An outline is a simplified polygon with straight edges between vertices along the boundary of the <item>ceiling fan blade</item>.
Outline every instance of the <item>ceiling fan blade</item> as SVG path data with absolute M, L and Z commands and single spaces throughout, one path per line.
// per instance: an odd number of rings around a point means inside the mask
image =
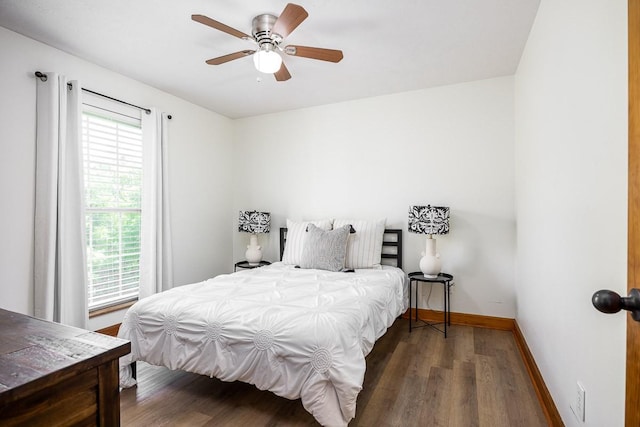
M 237 52 L 218 57 L 207 60 L 206 63 L 210 65 L 218 65 L 237 59 L 247 56 L 251 55 L 256 51 L 252 50 L 245 50 Z
M 277 81 L 285 81 L 291 78 L 291 76 L 287 68 L 283 62 L 280 69 L 275 73 L 274 74 L 275 77 Z
M 296 56 L 319 60 L 327 61 L 336 63 L 341 61 L 343 58 L 343 54 L 341 50 L 337 50 L 311 47 L 290 45 L 284 48 L 284 52 L 292 56 Z
M 192 20 L 211 27 L 218 30 L 239 38 L 244 39 L 252 39 L 252 37 L 240 31 L 221 23 L 206 16 L 197 14 L 192 14 Z
M 308 16 L 308 14 L 304 8 L 295 4 L 289 3 L 277 19 L 273 27 L 272 32 L 278 34 L 284 38 L 285 38 L 299 26 Z

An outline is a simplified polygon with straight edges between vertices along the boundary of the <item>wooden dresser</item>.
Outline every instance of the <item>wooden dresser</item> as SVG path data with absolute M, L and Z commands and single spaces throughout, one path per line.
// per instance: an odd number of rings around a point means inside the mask
M 130 343 L 125 340 L 55 323 L 0 309 L 0 426 L 24 425 L 29 426 L 120 426 L 120 406 L 118 358 L 130 352 Z

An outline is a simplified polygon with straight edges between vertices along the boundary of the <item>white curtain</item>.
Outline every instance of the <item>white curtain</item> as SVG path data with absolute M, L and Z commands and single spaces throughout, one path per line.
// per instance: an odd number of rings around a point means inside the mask
M 168 171 L 168 118 L 166 113 L 160 113 L 152 108 L 150 114 L 142 113 L 142 120 L 144 160 L 143 196 L 142 240 L 140 294 L 141 298 L 169 289 L 173 286 L 171 239 L 169 200 Z
M 36 174 L 34 280 L 34 311 L 36 317 L 86 329 L 88 323 L 84 199 L 81 135 L 81 87 L 77 81 L 68 81 L 64 76 L 48 72 L 46 81 L 37 78 Z

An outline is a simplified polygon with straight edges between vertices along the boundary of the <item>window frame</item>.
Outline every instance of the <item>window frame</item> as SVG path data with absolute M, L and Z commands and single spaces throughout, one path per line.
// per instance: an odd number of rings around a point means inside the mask
M 87 179 L 86 164 L 85 140 L 88 129 L 85 125 L 85 115 L 96 116 L 106 120 L 135 127 L 140 129 L 140 136 L 138 141 L 140 152 L 140 167 L 139 200 L 138 207 L 90 207 L 87 195 L 84 196 L 84 206 L 86 223 L 85 228 L 87 239 L 87 303 L 90 317 L 101 314 L 126 308 L 139 299 L 140 291 L 140 283 L 142 279 L 141 263 L 142 245 L 142 224 L 145 219 L 145 210 L 142 200 L 144 196 L 144 173 L 146 163 L 144 145 L 144 132 L 142 126 L 141 111 L 137 108 L 126 105 L 94 95 L 84 93 L 81 112 L 82 154 L 83 167 L 82 171 L 84 179 Z M 107 301 L 90 305 L 91 295 L 94 285 L 89 274 L 91 270 L 90 241 L 88 236 L 92 226 L 89 220 L 91 213 L 101 213 L 115 212 L 125 213 L 130 212 L 139 212 L 138 233 L 137 239 L 139 243 L 137 277 L 137 286 L 134 295 L 127 295 Z M 121 259 L 124 253 L 121 246 L 117 256 Z M 123 268 L 121 261 L 119 267 L 120 282 Z M 121 238 L 122 229 L 118 229 Z M 85 192 L 88 187 L 85 183 Z M 118 164 L 119 160 L 114 163 Z

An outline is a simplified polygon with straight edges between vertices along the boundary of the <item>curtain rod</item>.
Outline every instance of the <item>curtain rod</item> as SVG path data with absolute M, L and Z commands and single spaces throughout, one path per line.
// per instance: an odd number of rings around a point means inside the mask
M 151 114 L 151 110 L 147 108 L 138 106 L 109 96 L 104 94 L 93 91 L 85 88 L 80 88 L 84 91 L 108 99 L 130 106 L 137 108 L 143 111 L 147 114 Z M 33 74 L 42 81 L 47 81 L 48 78 L 46 74 L 39 71 L 37 71 Z M 167 116 L 168 119 L 172 119 L 172 117 L 169 113 Z M 71 83 L 68 83 L 68 86 L 71 87 Z

